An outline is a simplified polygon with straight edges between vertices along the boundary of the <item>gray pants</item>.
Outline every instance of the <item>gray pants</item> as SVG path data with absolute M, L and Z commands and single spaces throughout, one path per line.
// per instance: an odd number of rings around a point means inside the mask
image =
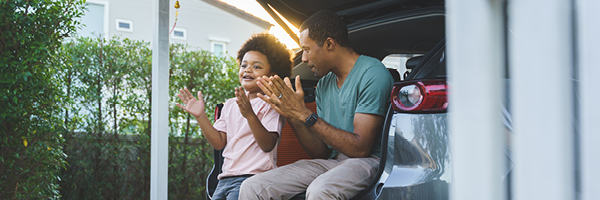
M 375 157 L 359 158 L 350 158 L 340 153 L 335 159 L 315 159 L 301 160 L 254 176 L 245 180 L 242 184 L 240 191 L 240 199 L 246 200 L 255 199 L 280 199 L 285 200 L 289 199 L 295 195 L 306 191 L 306 200 L 319 199 L 350 199 L 366 188 L 373 178 L 377 171 L 379 163 L 379 158 Z

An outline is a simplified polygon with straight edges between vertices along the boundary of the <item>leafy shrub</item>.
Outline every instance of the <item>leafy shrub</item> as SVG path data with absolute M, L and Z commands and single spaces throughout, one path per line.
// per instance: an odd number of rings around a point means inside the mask
M 60 198 L 58 187 L 60 169 L 65 167 L 65 155 L 61 149 L 65 139 L 60 135 L 64 132 L 63 125 L 59 112 L 63 102 L 61 83 L 57 78 L 57 74 L 63 69 L 50 65 L 51 59 L 55 54 L 55 50 L 61 45 L 61 40 L 74 31 L 78 22 L 70 20 L 81 15 L 82 1 L 76 0 L 55 1 L 51 0 L 6 0 L 0 2 L 0 137 L 0 198 L 21 199 L 53 199 Z
M 150 137 L 151 111 L 150 107 L 151 87 L 151 51 L 148 43 L 126 39 L 113 38 L 109 40 L 88 38 L 77 38 L 64 44 L 61 48 L 55 63 L 64 69 L 59 73 L 68 106 L 64 107 L 62 115 L 67 130 L 65 152 L 69 156 L 67 160 L 69 166 L 62 172 L 61 193 L 65 199 L 149 199 L 150 190 Z M 205 195 L 205 179 L 213 164 L 211 153 L 212 148 L 201 134 L 194 118 L 174 105 L 180 101 L 176 96 L 178 89 L 185 87 L 193 91 L 201 90 L 207 103 L 207 113 L 211 115 L 216 104 L 234 96 L 233 89 L 238 84 L 236 63 L 231 57 L 217 57 L 206 51 L 190 51 L 187 46 L 176 44 L 170 46 L 170 100 L 169 123 L 170 127 L 169 148 L 169 199 L 203 199 Z

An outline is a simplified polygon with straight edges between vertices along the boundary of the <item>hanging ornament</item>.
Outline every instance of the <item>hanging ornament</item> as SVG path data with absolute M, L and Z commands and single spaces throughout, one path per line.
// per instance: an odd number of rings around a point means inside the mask
M 172 29 L 169 34 L 171 34 L 173 31 L 176 25 L 178 18 L 178 12 L 179 14 L 178 10 L 180 7 L 179 1 L 177 0 L 174 6 L 176 8 L 175 15 L 176 18 L 175 19 L 174 25 L 173 25 Z

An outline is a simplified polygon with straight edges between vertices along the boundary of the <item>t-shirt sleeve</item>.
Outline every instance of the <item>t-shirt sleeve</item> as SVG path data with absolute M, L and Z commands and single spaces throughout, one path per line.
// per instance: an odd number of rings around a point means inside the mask
M 317 86 L 314 91 L 316 106 L 317 116 L 320 113 L 322 113 L 322 109 L 320 105 L 322 105 L 318 102 L 321 102 L 321 96 L 318 94 L 320 94 L 319 89 L 320 88 L 322 87 L 319 87 L 319 83 L 318 82 Z
M 281 135 L 281 131 L 285 122 L 284 118 L 279 115 L 269 104 L 265 103 L 261 108 L 262 117 L 260 120 L 263 125 L 267 131 L 272 132 L 276 132 Z
M 356 112 L 357 113 L 377 114 L 378 115 L 385 116 L 387 110 L 386 110 L 390 103 L 390 99 L 391 91 L 393 83 L 393 79 L 390 74 L 388 70 L 383 66 L 379 66 L 375 65 L 366 70 L 360 83 L 359 88 L 357 105 Z

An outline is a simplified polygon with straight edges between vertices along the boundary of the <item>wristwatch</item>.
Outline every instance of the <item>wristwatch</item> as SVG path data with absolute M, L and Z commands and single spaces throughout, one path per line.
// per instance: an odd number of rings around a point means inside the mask
M 317 114 L 313 113 L 305 120 L 305 124 L 307 127 L 311 127 L 312 126 L 317 122 L 318 118 Z

